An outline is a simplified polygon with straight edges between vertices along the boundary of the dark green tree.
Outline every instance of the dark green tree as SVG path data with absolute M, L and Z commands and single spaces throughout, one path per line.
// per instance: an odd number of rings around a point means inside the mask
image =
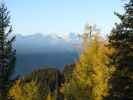
M 15 39 L 15 38 L 16 37 L 11 35 L 12 30 L 12 26 L 10 24 L 10 19 L 9 12 L 6 7 L 4 2 L 0 2 L 0 100 L 8 100 L 6 99 L 8 90 L 11 84 L 11 77 L 13 73 L 15 66 L 15 62 L 16 56 L 15 58 L 16 52 L 13 46 L 13 43 Z
M 116 70 L 110 82 L 112 86 L 111 86 L 109 98 L 108 96 L 107 100 L 111 99 L 112 100 L 133 100 L 133 0 L 130 0 L 129 3 L 125 4 L 125 12 L 122 16 L 121 14 L 115 13 L 121 21 L 119 24 L 116 24 L 111 33 L 109 36 L 109 47 L 113 48 L 115 51 L 111 57 L 112 57 L 112 64 L 116 66 Z

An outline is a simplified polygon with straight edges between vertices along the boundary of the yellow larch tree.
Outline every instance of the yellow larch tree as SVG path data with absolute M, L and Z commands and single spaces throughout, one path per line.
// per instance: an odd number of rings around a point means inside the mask
M 65 83 L 65 87 L 64 91 L 65 97 L 67 100 L 103 100 L 104 96 L 108 95 L 108 91 L 109 87 L 108 82 L 111 77 L 112 74 L 114 70 L 113 66 L 110 66 L 110 58 L 106 55 L 111 52 L 105 45 L 107 43 L 101 39 L 98 35 L 99 34 L 95 34 L 88 43 L 84 41 L 88 47 L 85 47 L 84 52 L 80 55 L 80 59 L 79 60 L 76 64 L 76 66 L 73 73 L 72 77 L 69 82 Z

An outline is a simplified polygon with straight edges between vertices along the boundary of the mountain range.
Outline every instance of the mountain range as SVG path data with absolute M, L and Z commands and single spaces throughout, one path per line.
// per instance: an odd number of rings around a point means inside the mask
M 32 71 L 32 70 L 49 67 L 56 67 L 61 70 L 62 70 L 65 64 L 69 64 L 73 63 L 77 60 L 79 56 L 79 52 L 81 49 L 81 41 L 78 36 L 78 35 L 74 33 L 70 33 L 62 36 L 54 34 L 50 34 L 44 35 L 40 33 L 39 33 L 31 35 L 25 36 L 18 34 L 17 33 L 15 45 L 16 47 L 16 54 L 17 58 L 16 69 L 15 68 L 16 74 L 17 74 L 21 75 L 26 74 Z

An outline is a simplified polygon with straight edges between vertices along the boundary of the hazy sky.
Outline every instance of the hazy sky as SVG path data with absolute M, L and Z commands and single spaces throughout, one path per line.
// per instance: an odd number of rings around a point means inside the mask
M 14 27 L 14 32 L 17 33 L 25 34 L 26 35 L 36 33 L 45 33 L 43 34 L 50 33 L 59 33 L 78 32 L 82 32 L 84 28 L 84 26 L 87 22 L 93 24 L 97 24 L 97 25 L 101 30 L 103 34 L 109 33 L 113 26 L 116 21 L 118 21 L 118 18 L 114 15 L 114 11 L 119 12 L 123 12 L 123 7 L 124 3 L 120 0 L 5 0 L 6 4 L 7 4 L 8 8 L 11 12 L 12 19 L 12 23 Z

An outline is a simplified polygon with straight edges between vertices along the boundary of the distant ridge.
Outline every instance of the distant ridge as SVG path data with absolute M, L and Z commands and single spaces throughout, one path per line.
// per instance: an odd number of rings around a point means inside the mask
M 24 75 L 22 74 L 28 73 L 35 69 L 47 67 L 49 66 L 56 67 L 62 70 L 65 64 L 70 64 L 75 62 L 78 58 L 79 54 L 78 50 L 74 47 L 73 43 L 74 43 L 80 46 L 81 42 L 82 41 L 78 41 L 78 37 L 74 36 L 74 32 L 73 34 L 70 34 L 69 39 L 71 41 L 66 41 L 64 37 L 63 36 L 59 36 L 55 34 L 41 35 L 43 34 L 38 33 L 36 34 L 26 36 L 20 35 L 22 34 L 17 34 L 16 38 L 16 42 L 17 58 L 16 73 L 19 74 Z

